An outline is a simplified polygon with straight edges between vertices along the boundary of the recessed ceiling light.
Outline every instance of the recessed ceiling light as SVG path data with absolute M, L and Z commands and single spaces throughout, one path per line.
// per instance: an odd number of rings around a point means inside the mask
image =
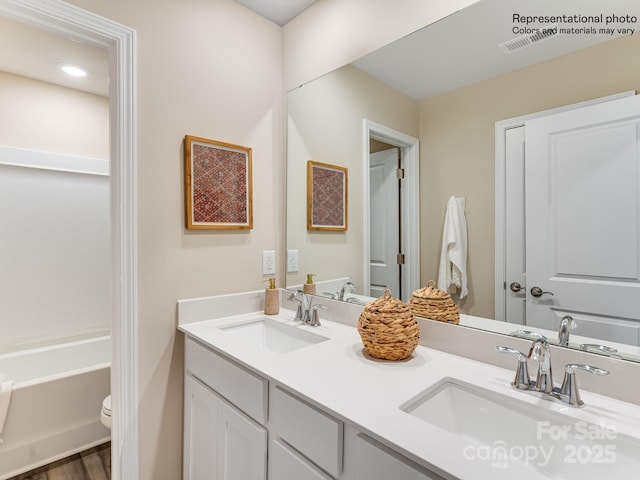
M 77 65 L 65 63 L 62 63 L 58 65 L 60 69 L 70 76 L 79 77 L 84 77 L 88 74 L 87 70 Z

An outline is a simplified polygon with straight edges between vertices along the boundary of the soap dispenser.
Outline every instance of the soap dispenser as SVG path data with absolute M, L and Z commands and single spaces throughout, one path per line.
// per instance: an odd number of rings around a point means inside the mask
M 307 274 L 307 279 L 305 283 L 303 285 L 303 292 L 306 294 L 316 295 L 316 285 L 313 281 L 313 277 L 317 275 L 315 274 Z
M 279 313 L 279 291 L 276 287 L 275 278 L 270 278 L 267 280 L 269 284 L 265 291 L 264 308 L 264 313 L 267 315 L 275 315 Z

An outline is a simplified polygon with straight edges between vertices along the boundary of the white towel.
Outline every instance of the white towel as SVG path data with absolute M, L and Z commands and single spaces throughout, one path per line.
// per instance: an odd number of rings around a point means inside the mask
M 467 230 L 465 212 L 465 198 L 451 196 L 448 200 L 443 232 L 442 247 L 438 279 L 438 288 L 453 293 L 455 288 L 459 290 L 459 298 L 463 299 L 468 295 L 467 280 Z
M 3 443 L 2 437 L 1 437 L 7 415 L 8 410 L 12 392 L 14 384 L 14 381 L 9 381 L 5 379 L 4 375 L 0 374 L 0 444 Z

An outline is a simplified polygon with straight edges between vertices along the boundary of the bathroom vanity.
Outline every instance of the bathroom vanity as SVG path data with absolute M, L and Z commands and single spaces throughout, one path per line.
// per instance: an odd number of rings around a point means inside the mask
M 484 478 L 593 478 L 607 474 L 624 478 L 640 468 L 640 406 L 582 390 L 585 407 L 573 408 L 510 388 L 516 369 L 506 369 L 419 345 L 410 359 L 398 362 L 375 360 L 364 352 L 357 330 L 348 322 L 322 320 L 320 327 L 309 327 L 293 320 L 294 311 L 285 309 L 273 317 L 260 312 L 258 294 L 252 292 L 246 305 L 234 310 L 239 297 L 231 296 L 180 302 L 180 329 L 185 335 L 184 478 L 303 480 L 310 479 L 358 480 Z M 554 438 L 555 428 L 564 428 L 568 433 L 563 440 Z M 584 439 L 578 433 L 593 428 L 595 433 Z M 518 452 L 530 452 L 527 458 L 518 458 Z M 324 315 L 334 318 L 330 308 Z

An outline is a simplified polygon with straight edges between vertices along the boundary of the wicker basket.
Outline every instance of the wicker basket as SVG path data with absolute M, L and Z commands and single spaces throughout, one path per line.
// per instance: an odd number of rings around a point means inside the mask
M 408 358 L 413 352 L 418 344 L 420 333 L 418 324 L 409 305 L 392 297 L 391 293 L 387 288 L 383 296 L 366 305 L 359 318 L 358 330 L 366 351 L 370 356 L 381 359 L 394 360 L 400 360 Z
M 441 321 L 454 324 L 459 324 L 459 310 L 448 292 L 438 289 L 434 281 L 430 280 L 426 287 L 416 290 L 412 295 L 409 301 L 413 314 L 420 317 Z

